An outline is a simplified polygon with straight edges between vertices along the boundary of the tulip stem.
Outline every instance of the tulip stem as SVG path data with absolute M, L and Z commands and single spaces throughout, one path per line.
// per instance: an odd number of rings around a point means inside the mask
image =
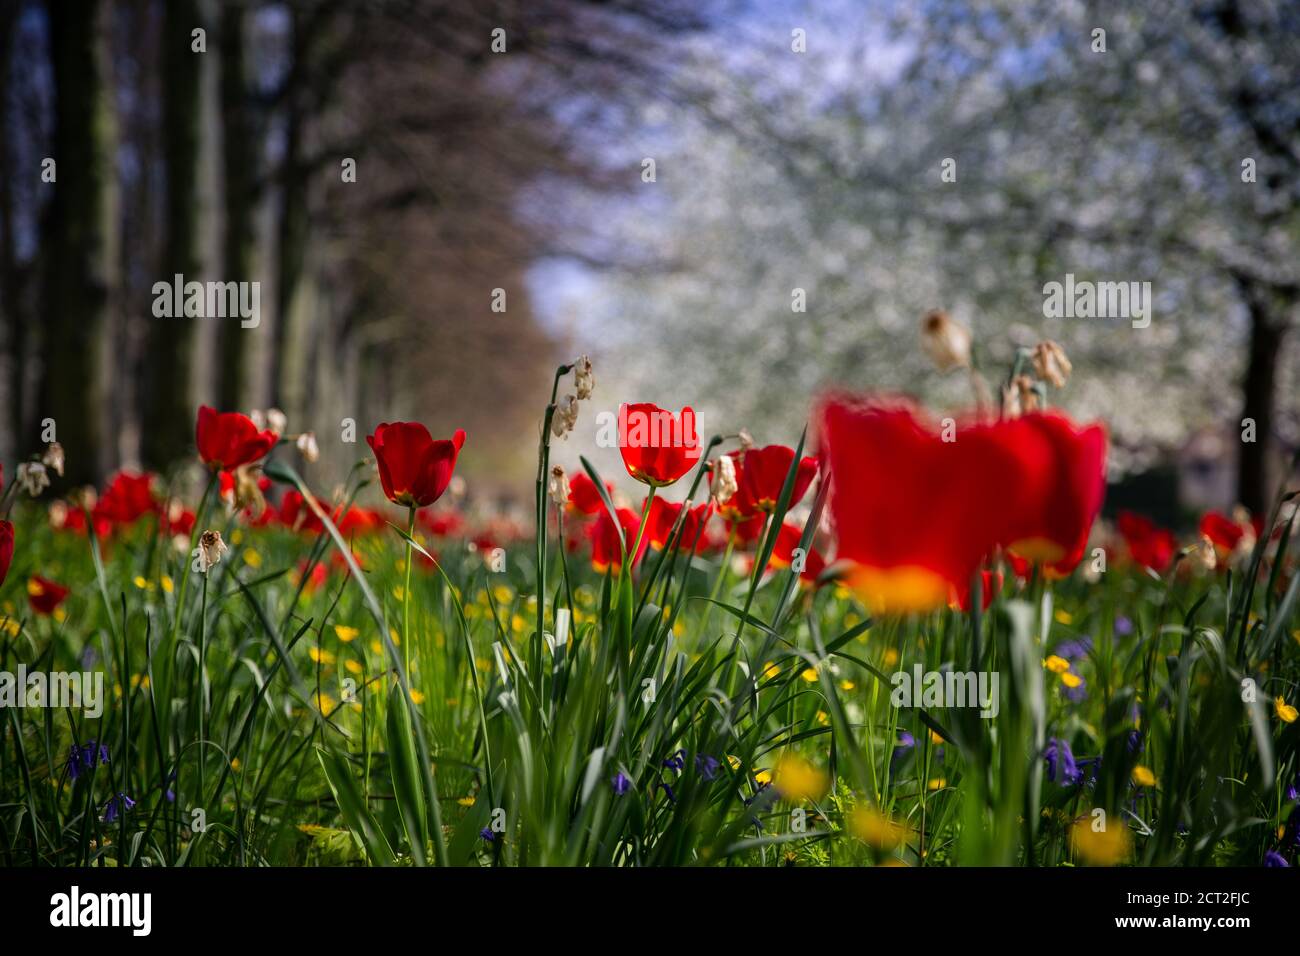
M 411 669 L 410 650 L 411 646 L 409 622 L 411 577 L 411 569 L 413 554 L 413 547 L 412 543 L 415 528 L 416 506 L 413 504 L 408 507 L 408 521 L 405 566 L 405 580 L 402 594 L 403 600 L 403 630 L 404 664 L 408 682 L 410 681 Z

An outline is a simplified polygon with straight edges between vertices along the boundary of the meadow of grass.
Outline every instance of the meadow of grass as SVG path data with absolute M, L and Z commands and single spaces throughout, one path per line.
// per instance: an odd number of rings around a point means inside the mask
M 214 472 L 188 517 L 153 483 L 160 505 L 128 521 L 98 521 L 85 498 L 54 506 L 9 489 L 17 545 L 1 595 L 0 672 L 103 671 L 107 703 L 97 719 L 76 708 L 6 706 L 0 713 L 0 863 L 47 866 L 349 865 L 608 866 L 1295 865 L 1298 834 L 1300 629 L 1289 503 L 1282 493 L 1252 548 L 1210 570 L 1182 551 L 1159 573 L 1110 548 L 1105 569 L 1056 579 L 995 560 L 987 607 L 876 616 L 834 572 L 797 573 L 779 536 L 789 519 L 806 554 L 816 549 L 827 484 L 819 480 L 793 511 L 795 464 L 753 542 L 693 549 L 682 520 L 634 566 L 618 559 L 593 569 L 585 529 L 595 522 L 548 495 L 556 397 L 545 411 L 535 494 L 544 537 L 460 518 L 451 495 L 428 510 L 360 508 L 378 499 L 373 462 L 361 460 L 329 502 L 315 500 L 277 447 L 264 464 L 274 521 L 226 504 Z M 894 706 L 892 675 L 920 669 L 999 673 L 997 716 L 968 707 Z M 715 435 L 690 473 L 657 495 L 700 503 L 709 497 L 708 457 L 737 443 Z M 219 531 L 229 550 L 205 572 L 195 550 L 205 529 Z M 68 597 L 44 614 L 38 577 L 69 587 Z M 636 553 L 644 523 L 638 496 L 634 523 L 614 549 Z M 581 463 L 598 490 L 613 479 Z M 564 454 L 584 451 L 571 433 Z

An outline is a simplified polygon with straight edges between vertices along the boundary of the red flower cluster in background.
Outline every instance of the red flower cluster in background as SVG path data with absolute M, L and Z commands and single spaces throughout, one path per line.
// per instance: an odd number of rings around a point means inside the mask
M 823 401 L 818 413 L 823 457 L 832 477 L 830 512 L 838 539 L 837 558 L 846 562 L 846 579 L 877 612 L 925 611 L 943 605 L 953 593 L 964 595 L 984 560 L 1002 546 L 1059 574 L 1068 573 L 1079 561 L 1103 497 L 1107 439 L 1102 425 L 1077 427 L 1061 414 L 1037 413 L 994 423 L 969 422 L 944 435 L 909 402 L 832 395 Z
M 1172 532 L 1158 526 L 1147 517 L 1124 510 L 1118 516 L 1117 527 L 1127 546 L 1130 556 L 1136 563 L 1161 573 L 1168 569 L 1178 548 L 1176 538 Z

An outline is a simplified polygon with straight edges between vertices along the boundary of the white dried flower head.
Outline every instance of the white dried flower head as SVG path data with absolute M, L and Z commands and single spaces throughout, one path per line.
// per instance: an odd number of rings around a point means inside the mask
M 1196 548 L 1196 556 L 1199 566 L 1206 571 L 1214 571 L 1217 565 L 1217 558 L 1214 543 L 1208 536 L 1202 535 L 1199 544 Z
M 562 507 L 567 503 L 570 492 L 570 488 L 566 473 L 561 465 L 552 465 L 548 482 L 548 494 L 550 498 L 557 506 Z
M 43 454 L 41 460 L 44 465 L 52 470 L 60 477 L 64 476 L 65 458 L 63 447 L 56 441 L 50 443 Z
M 1053 341 L 1047 340 L 1036 345 L 1032 355 L 1032 363 L 1038 377 L 1056 388 L 1064 387 L 1072 371 L 1072 365 L 1061 346 Z
M 578 415 L 578 403 L 576 397 L 572 394 L 566 396 L 557 403 L 552 419 L 552 431 L 556 437 L 562 438 L 575 428 Z
M 269 408 L 266 413 L 266 419 L 267 423 L 266 428 L 277 435 L 284 435 L 287 430 L 287 416 L 283 411 L 277 408 Z
M 48 513 L 51 527 L 57 530 L 63 528 L 66 524 L 69 507 L 67 503 L 61 500 L 55 500 L 49 506 Z
M 1020 375 L 1013 382 L 1013 387 L 1017 389 L 1020 409 L 1025 413 L 1036 411 L 1040 406 L 1039 395 L 1035 387 L 1033 379 L 1026 375 Z
M 21 463 L 17 466 L 15 479 L 18 485 L 32 497 L 38 497 L 51 483 L 45 466 L 41 462 L 34 461 Z
M 710 492 L 716 504 L 721 505 L 728 501 L 738 490 L 738 483 L 733 459 L 729 456 L 725 455 L 713 460 L 710 466 L 711 475 L 710 484 Z
M 741 428 L 738 433 L 738 439 L 741 446 L 742 450 L 749 450 L 755 446 L 754 440 L 750 432 L 746 428 Z
M 319 460 L 319 450 L 316 438 L 313 432 L 305 432 L 299 435 L 295 443 L 298 450 L 307 462 L 314 463 Z
M 577 400 L 584 400 L 590 398 L 594 390 L 594 377 L 593 368 L 590 358 L 586 355 L 581 355 L 574 361 L 573 365 L 576 396 Z
M 219 532 L 215 530 L 205 530 L 199 540 L 198 568 L 202 573 L 206 573 L 214 566 L 219 563 L 228 550 L 228 549 Z
M 969 331 L 954 321 L 943 310 L 932 310 L 921 319 L 921 336 L 923 349 L 939 370 L 946 371 L 956 368 L 969 366 L 970 360 L 971 339 Z
M 253 409 L 248 414 L 249 419 L 253 422 L 254 426 L 260 431 L 266 430 L 267 426 L 267 418 L 265 413 L 259 409 Z

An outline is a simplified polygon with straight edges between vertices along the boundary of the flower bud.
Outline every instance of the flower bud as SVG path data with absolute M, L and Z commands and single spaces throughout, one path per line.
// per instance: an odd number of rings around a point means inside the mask
M 214 530 L 205 530 L 201 536 L 199 542 L 198 568 L 202 573 L 206 573 L 214 566 L 219 563 L 228 549 L 219 532 Z
M 283 411 L 277 408 L 272 408 L 267 410 L 266 415 L 267 429 L 277 435 L 284 435 L 287 429 L 287 417 Z
M 970 365 L 971 334 L 962 326 L 951 320 L 947 313 L 941 310 L 932 310 L 924 316 L 921 322 L 922 345 L 928 356 L 941 372 Z
M 60 443 L 56 441 L 49 444 L 44 453 L 41 460 L 44 465 L 54 471 L 58 476 L 62 477 L 64 473 L 65 458 L 63 449 Z
M 548 494 L 551 500 L 559 507 L 564 507 L 568 500 L 570 488 L 565 471 L 560 465 L 553 465 L 551 469 L 548 484 Z
M 45 465 L 39 462 L 33 461 L 21 463 L 17 466 L 15 479 L 18 485 L 26 491 L 32 497 L 37 497 L 51 484 Z
M 310 463 L 316 463 L 319 459 L 319 449 L 315 436 L 313 432 L 305 432 L 299 435 L 295 443 L 298 450 L 306 461 Z
M 588 355 L 581 355 L 573 362 L 576 398 L 580 400 L 589 399 L 594 390 L 594 377 L 592 364 Z
M 1072 371 L 1072 365 L 1061 346 L 1053 341 L 1048 340 L 1038 343 L 1032 354 L 1032 363 L 1038 378 L 1049 383 L 1056 388 L 1064 387 Z
M 578 415 L 578 403 L 576 397 L 572 394 L 566 396 L 556 404 L 552 419 L 552 430 L 556 438 L 562 438 L 575 428 Z
M 710 492 L 716 503 L 720 505 L 728 501 L 738 491 L 738 485 L 734 462 L 730 456 L 721 456 L 710 463 L 711 478 L 710 483 Z

